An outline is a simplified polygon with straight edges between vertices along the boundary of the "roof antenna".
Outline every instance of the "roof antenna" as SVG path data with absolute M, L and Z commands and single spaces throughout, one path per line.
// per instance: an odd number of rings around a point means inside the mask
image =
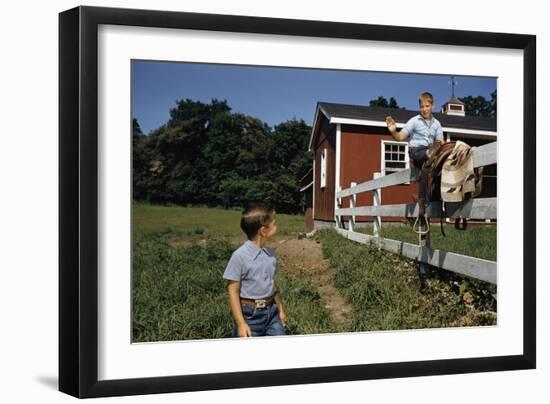
M 458 83 L 454 78 L 454 76 L 451 76 L 451 81 L 449 81 L 449 85 L 450 83 L 452 87 L 452 98 L 456 97 L 455 96 L 454 89 L 455 85 L 459 84 Z

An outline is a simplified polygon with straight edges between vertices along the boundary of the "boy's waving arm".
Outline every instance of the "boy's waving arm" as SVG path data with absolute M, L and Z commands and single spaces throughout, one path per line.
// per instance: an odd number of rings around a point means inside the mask
M 394 120 L 391 116 L 387 116 L 385 121 L 389 131 L 394 139 L 398 141 L 403 141 L 407 139 L 409 135 L 408 123 L 407 122 L 407 126 L 402 129 L 402 130 L 398 132 L 397 129 L 396 124 Z

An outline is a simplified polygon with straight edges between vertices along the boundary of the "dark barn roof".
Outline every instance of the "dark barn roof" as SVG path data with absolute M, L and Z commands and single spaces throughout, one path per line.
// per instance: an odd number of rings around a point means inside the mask
M 416 111 L 402 109 L 375 107 L 319 102 L 318 106 L 325 114 L 329 119 L 334 118 L 341 118 L 384 122 L 387 116 L 391 115 L 397 123 L 406 123 L 412 117 L 420 113 Z M 441 123 L 444 128 L 453 128 L 496 132 L 496 119 L 487 117 L 469 116 L 464 117 L 460 116 L 447 115 L 433 112 L 434 117 Z

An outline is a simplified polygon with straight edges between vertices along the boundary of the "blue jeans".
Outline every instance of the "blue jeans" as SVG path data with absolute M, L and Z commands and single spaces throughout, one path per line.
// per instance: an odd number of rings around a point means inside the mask
M 286 335 L 284 327 L 280 319 L 276 304 L 272 304 L 263 309 L 256 308 L 243 304 L 241 307 L 244 319 L 249 326 L 253 337 L 260 336 L 275 336 Z M 237 338 L 237 326 L 235 322 L 233 336 Z
M 418 146 L 414 152 L 410 151 L 410 157 L 413 161 L 415 167 L 419 169 L 421 169 L 423 164 L 426 159 L 426 154 L 429 148 L 428 146 Z

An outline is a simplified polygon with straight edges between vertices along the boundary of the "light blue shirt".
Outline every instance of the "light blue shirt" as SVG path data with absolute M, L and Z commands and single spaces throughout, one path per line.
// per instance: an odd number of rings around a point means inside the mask
M 422 116 L 418 114 L 407 121 L 406 125 L 401 129 L 409 136 L 408 142 L 410 147 L 426 146 L 430 146 L 434 140 L 443 140 L 443 131 L 440 122 L 434 117 L 429 121 L 424 120 Z
M 223 274 L 224 279 L 240 282 L 240 297 L 248 299 L 261 299 L 273 296 L 275 284 L 274 279 L 278 268 L 277 259 L 273 250 L 266 247 L 260 248 L 251 241 L 249 239 L 239 247 L 232 255 Z

